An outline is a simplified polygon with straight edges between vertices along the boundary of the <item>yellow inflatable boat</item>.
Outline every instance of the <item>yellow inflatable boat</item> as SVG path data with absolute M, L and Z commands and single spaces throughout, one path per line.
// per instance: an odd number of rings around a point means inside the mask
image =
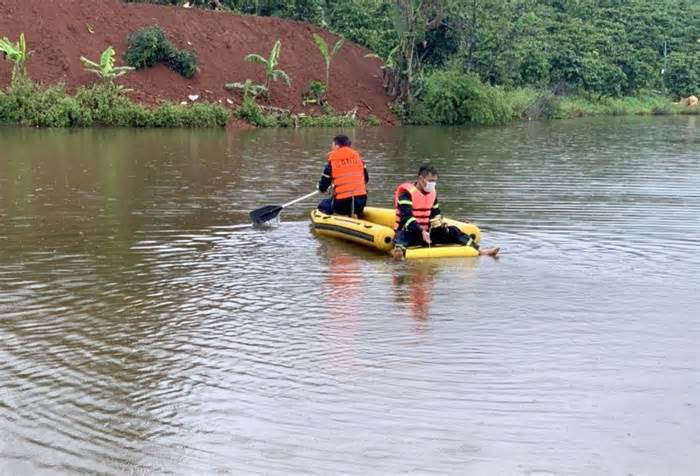
M 395 213 L 393 209 L 370 207 L 366 207 L 361 219 L 338 215 L 330 215 L 323 213 L 316 209 L 311 211 L 311 219 L 314 231 L 320 235 L 341 238 L 386 252 L 390 252 L 393 247 Z M 437 245 L 429 247 L 411 247 L 406 250 L 406 259 L 449 257 L 471 257 L 478 256 L 478 251 L 469 246 L 455 245 Z M 480 229 L 472 224 L 449 219 L 444 219 L 448 224 L 456 226 L 465 233 L 472 236 L 478 244 L 480 240 Z

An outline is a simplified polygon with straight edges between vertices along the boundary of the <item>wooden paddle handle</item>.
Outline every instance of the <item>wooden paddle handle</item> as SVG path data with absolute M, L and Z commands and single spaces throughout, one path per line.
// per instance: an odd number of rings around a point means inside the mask
M 293 204 L 301 201 L 311 197 L 319 193 L 318 189 L 315 191 L 310 193 L 306 195 L 291 201 L 281 206 L 284 208 Z

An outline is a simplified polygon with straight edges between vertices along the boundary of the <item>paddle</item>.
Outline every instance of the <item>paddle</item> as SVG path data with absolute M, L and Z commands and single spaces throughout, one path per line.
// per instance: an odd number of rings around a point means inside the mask
M 261 224 L 271 220 L 275 219 L 284 208 L 291 205 L 311 197 L 319 193 L 319 191 L 317 190 L 313 192 L 291 201 L 282 205 L 270 205 L 251 211 L 249 215 L 251 220 L 255 224 Z

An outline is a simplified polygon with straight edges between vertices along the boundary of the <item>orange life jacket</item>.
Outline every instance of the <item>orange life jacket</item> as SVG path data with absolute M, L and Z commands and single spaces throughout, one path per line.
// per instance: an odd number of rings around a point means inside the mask
M 396 217 L 394 229 L 398 229 L 400 224 L 399 198 L 404 192 L 408 192 L 411 196 L 413 217 L 423 230 L 428 231 L 429 227 L 431 210 L 436 200 L 436 192 L 424 193 L 419 190 L 414 183 L 407 182 L 400 185 L 396 190 L 394 200 L 396 213 Z
M 328 159 L 331 165 L 331 178 L 335 191 L 334 199 L 341 199 L 365 195 L 367 194 L 365 182 L 365 165 L 358 153 L 349 147 L 341 147 L 330 153 Z

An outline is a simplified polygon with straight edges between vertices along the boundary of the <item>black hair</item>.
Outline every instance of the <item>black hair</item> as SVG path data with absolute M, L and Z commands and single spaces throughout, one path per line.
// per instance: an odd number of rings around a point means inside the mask
M 333 138 L 333 143 L 337 145 L 339 147 L 348 147 L 352 145 L 352 143 L 348 136 L 341 134 L 337 135 Z
M 418 176 L 420 176 L 424 177 L 430 175 L 438 175 L 437 170 L 432 164 L 428 163 L 423 163 L 419 168 L 418 172 Z

